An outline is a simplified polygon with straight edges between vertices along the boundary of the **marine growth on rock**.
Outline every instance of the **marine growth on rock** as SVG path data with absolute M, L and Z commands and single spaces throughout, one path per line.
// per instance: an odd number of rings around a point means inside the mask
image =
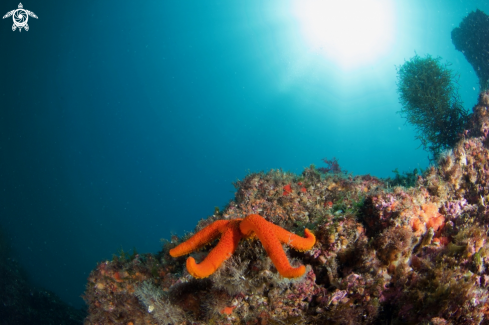
M 474 110 L 471 129 L 453 148 L 442 155 L 437 164 L 418 176 L 415 187 L 391 187 L 382 180 L 371 176 L 356 176 L 334 173 L 324 175 L 311 166 L 298 175 L 275 170 L 264 173 L 253 173 L 235 183 L 236 195 L 225 209 L 198 222 L 195 233 L 219 220 L 245 219 L 248 215 L 259 214 L 269 222 L 300 236 L 307 227 L 316 237 L 316 243 L 310 250 L 303 252 L 284 248 L 293 266 L 306 265 L 302 277 L 291 279 L 281 277 L 259 240 L 242 240 L 232 255 L 208 277 L 196 280 L 186 269 L 186 257 L 171 258 L 170 250 L 188 239 L 190 235 L 165 242 L 159 254 L 127 254 L 100 263 L 90 274 L 85 296 L 90 312 L 85 324 L 394 324 L 487 324 L 489 313 L 489 245 L 487 235 L 489 224 L 489 152 L 488 147 L 489 93 L 483 92 Z M 192 255 L 197 262 L 201 262 L 214 247 L 215 243 Z

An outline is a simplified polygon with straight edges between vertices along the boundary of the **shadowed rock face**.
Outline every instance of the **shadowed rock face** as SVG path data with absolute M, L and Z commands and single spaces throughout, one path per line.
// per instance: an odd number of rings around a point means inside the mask
M 459 27 L 452 30 L 451 37 L 456 49 L 462 52 L 468 61 L 473 67 L 479 79 L 480 85 L 482 90 L 488 89 L 489 85 L 489 16 L 479 10 L 474 11 L 469 14 L 464 18 Z
M 25 324 L 50 324 L 73 325 L 81 325 L 86 314 L 83 310 L 79 310 L 65 303 L 53 293 L 43 289 L 34 287 L 28 280 L 26 273 L 14 259 L 11 254 L 11 250 L 5 233 L 0 229 L 0 325 Z

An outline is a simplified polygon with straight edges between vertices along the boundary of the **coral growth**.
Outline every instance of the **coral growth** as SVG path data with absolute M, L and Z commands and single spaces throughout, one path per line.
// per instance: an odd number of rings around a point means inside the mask
M 462 52 L 469 63 L 471 64 L 479 79 L 481 89 L 484 90 L 489 87 L 489 44 L 487 40 L 489 37 L 489 16 L 480 10 L 478 9 L 470 13 L 464 18 L 459 27 L 454 28 L 451 33 L 452 41 L 458 51 Z
M 85 321 L 86 324 L 165 324 L 162 320 L 168 320 L 176 324 L 183 319 L 184 312 L 174 305 L 167 289 L 178 282 L 178 278 L 170 273 L 171 267 L 163 265 L 158 260 L 158 256 L 133 254 L 130 258 L 123 255 L 119 257 L 114 257 L 113 261 L 102 261 L 89 276 L 87 288 L 84 298 L 89 304 L 89 315 Z M 179 298 L 175 296 L 175 301 Z

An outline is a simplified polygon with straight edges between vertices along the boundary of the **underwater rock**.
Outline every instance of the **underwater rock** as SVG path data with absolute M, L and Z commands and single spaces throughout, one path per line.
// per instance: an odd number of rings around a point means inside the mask
M 281 278 L 259 240 L 243 240 L 232 255 L 211 275 L 204 279 L 195 279 L 187 271 L 184 257 L 172 258 L 169 253 L 170 249 L 187 240 L 190 235 L 167 242 L 159 254 L 125 254 L 101 263 L 91 272 L 85 296 L 90 311 L 85 324 L 361 324 L 378 324 L 391 322 L 413 324 L 489 324 L 489 246 L 487 232 L 489 225 L 489 156 L 487 133 L 483 131 L 488 113 L 489 92 L 483 92 L 473 110 L 472 126 L 454 148 L 440 157 L 439 164 L 419 174 L 414 187 L 391 187 L 383 180 L 370 176 L 354 176 L 336 173 L 322 174 L 312 165 L 299 176 L 274 169 L 266 173 L 252 173 L 234 184 L 237 190 L 235 197 L 225 209 L 198 223 L 195 233 L 218 220 L 242 219 L 251 214 L 260 214 L 268 221 L 293 233 L 303 235 L 305 227 L 312 230 L 317 240 L 313 248 L 305 252 L 285 249 L 293 266 L 306 265 L 305 275 L 296 279 Z M 199 262 L 214 248 L 211 244 L 192 256 Z
M 481 89 L 484 90 L 489 87 L 489 44 L 487 40 L 489 39 L 489 16 L 480 10 L 478 9 L 470 13 L 464 18 L 459 27 L 453 29 L 451 35 L 453 44 L 457 50 L 462 52 L 470 64 L 471 64 L 479 79 Z

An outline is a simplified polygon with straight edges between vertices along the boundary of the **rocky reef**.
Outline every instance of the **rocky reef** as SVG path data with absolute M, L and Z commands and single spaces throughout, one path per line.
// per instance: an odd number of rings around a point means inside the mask
M 244 180 L 235 183 L 236 195 L 225 209 L 199 222 L 196 232 L 217 220 L 244 218 L 251 214 L 258 214 L 276 225 L 302 236 L 306 227 L 315 234 L 317 241 L 311 250 L 300 252 L 284 247 L 293 265 L 306 264 L 306 273 L 296 280 L 280 277 L 259 240 L 243 240 L 229 259 L 207 278 L 195 279 L 188 273 L 185 265 L 186 257 L 171 258 L 168 251 L 191 236 L 167 240 L 158 254 L 123 254 L 110 261 L 102 261 L 89 276 L 85 297 L 90 310 L 84 324 L 405 324 L 489 324 L 489 245 L 487 233 L 489 222 L 489 92 L 483 92 L 473 110 L 471 125 L 453 149 L 441 153 L 438 164 L 417 175 L 414 187 L 390 186 L 390 182 L 370 176 L 353 176 L 342 173 L 322 173 L 312 165 L 299 175 L 276 170 L 248 175 Z M 212 248 L 212 244 L 192 255 L 199 263 Z
M 489 16 L 482 11 L 478 9 L 469 13 L 460 24 L 460 26 L 453 29 L 451 35 L 452 41 L 456 48 L 458 50 L 463 53 L 467 60 L 472 66 L 479 79 L 481 89 L 484 90 L 489 88 L 489 44 L 487 40 L 489 36 Z

